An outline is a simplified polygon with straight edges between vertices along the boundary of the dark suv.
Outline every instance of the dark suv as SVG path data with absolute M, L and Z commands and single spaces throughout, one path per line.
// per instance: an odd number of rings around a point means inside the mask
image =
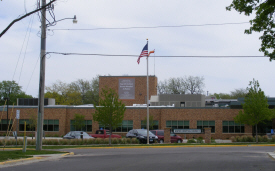
M 130 130 L 126 135 L 126 138 L 136 138 L 138 139 L 140 143 L 147 143 L 147 130 L 145 129 L 132 129 L 134 130 Z M 157 141 L 158 139 L 158 137 L 151 132 L 149 130 L 149 143 L 153 143 Z
M 159 143 L 163 143 L 164 141 L 164 130 L 151 130 L 151 132 L 157 136 L 158 136 L 158 141 Z M 171 144 L 172 143 L 182 143 L 182 141 L 183 141 L 181 137 L 173 133 L 170 133 Z

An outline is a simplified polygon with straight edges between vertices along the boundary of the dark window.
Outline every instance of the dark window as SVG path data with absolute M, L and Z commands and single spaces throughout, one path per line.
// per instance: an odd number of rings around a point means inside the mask
M 84 125 L 80 130 L 76 130 L 75 125 L 74 127 L 74 122 L 76 121 L 72 120 L 70 122 L 70 131 L 79 131 L 92 132 L 92 120 L 86 120 L 84 121 Z
M 26 131 L 35 131 L 35 127 L 32 127 L 32 129 L 29 123 L 31 122 L 27 119 L 20 119 L 19 122 L 19 131 L 24 131 L 25 129 L 25 121 L 26 123 Z
M 120 126 L 116 127 L 118 128 L 112 130 L 112 132 L 128 132 L 133 129 L 133 120 L 123 120 Z M 101 129 L 105 129 L 110 130 L 110 128 L 108 127 L 104 127 L 104 125 L 100 124 L 99 123 L 99 128 Z
M 204 132 L 204 128 L 211 128 L 211 133 L 215 133 L 215 121 L 197 121 L 197 129 L 201 129 L 201 132 Z
M 158 129 L 159 129 L 159 121 L 155 120 L 153 121 L 153 125 L 152 129 L 150 125 L 149 128 L 153 130 Z M 141 123 L 141 129 L 147 129 L 147 121 L 146 120 L 142 120 Z
M 223 121 L 223 133 L 244 133 L 244 124 L 240 124 L 236 123 L 233 121 Z
M 181 120 L 180 121 L 174 120 L 169 120 L 167 121 L 166 122 L 166 127 L 171 128 L 171 132 L 175 131 L 173 130 L 176 129 L 189 129 L 189 121 Z
M 8 120 L 8 121 L 7 123 L 7 119 L 3 119 L 1 120 L 0 121 L 0 131 L 7 131 L 8 126 L 9 124 L 9 130 L 12 128 L 13 120 Z
M 46 131 L 59 131 L 59 120 L 44 120 L 43 130 Z

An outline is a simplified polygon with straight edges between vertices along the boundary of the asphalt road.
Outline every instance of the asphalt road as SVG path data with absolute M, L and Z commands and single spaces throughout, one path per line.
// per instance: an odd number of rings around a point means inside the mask
M 53 171 L 57 170 L 76 171 L 98 171 L 96 170 L 105 171 L 144 171 L 151 170 L 149 171 L 160 170 L 168 171 L 177 170 L 185 170 L 222 171 L 230 171 L 234 170 L 249 171 L 275 171 L 275 160 L 268 156 L 267 152 L 274 152 L 275 148 L 273 147 L 188 147 L 190 148 L 183 147 L 179 148 L 131 148 L 85 149 L 66 149 L 67 151 L 74 152 L 75 155 L 62 158 L 45 161 L 31 163 L 1 168 L 1 171 Z

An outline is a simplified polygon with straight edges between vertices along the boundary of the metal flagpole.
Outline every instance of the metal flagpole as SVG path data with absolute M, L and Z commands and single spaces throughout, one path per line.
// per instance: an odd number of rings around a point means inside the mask
M 147 144 L 149 144 L 149 84 L 148 71 L 148 67 L 149 53 L 147 53 Z M 147 47 L 148 49 L 146 50 L 149 50 L 148 45 L 148 38 L 147 41 Z

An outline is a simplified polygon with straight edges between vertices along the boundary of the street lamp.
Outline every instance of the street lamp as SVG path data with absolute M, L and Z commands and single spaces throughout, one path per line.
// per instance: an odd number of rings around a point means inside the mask
M 75 18 L 66 18 L 50 23 L 47 26 L 46 21 L 46 9 L 42 9 L 41 12 L 41 16 L 43 16 L 41 19 L 41 42 L 40 61 L 40 72 L 39 85 L 38 104 L 38 108 L 37 127 L 37 131 L 36 146 L 36 150 L 42 150 L 42 142 L 43 130 L 44 110 L 44 98 L 45 80 L 45 65 L 46 45 L 46 31 L 47 27 L 51 26 L 55 23 L 66 19 L 73 19 L 73 23 L 77 23 L 76 16 L 73 17 Z M 46 4 L 46 0 L 42 0 L 42 6 L 45 6 Z

